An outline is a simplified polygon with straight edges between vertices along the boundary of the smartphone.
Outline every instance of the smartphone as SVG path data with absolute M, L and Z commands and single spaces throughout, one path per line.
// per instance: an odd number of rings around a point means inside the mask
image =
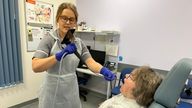
M 75 29 L 69 29 L 66 34 L 66 35 L 70 33 L 73 34 L 75 31 Z
M 75 32 L 75 29 L 69 29 L 66 34 L 65 37 L 61 43 L 62 44 L 68 44 L 72 42 L 70 41 L 74 41 L 74 37 L 73 33 Z

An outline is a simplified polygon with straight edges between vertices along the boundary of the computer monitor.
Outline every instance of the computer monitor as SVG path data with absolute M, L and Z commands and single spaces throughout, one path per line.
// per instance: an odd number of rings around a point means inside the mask
M 104 65 L 105 61 L 105 58 L 106 52 L 104 51 L 95 50 L 88 48 L 91 55 L 94 60 L 102 65 Z M 81 61 L 80 60 L 78 67 L 79 68 L 86 68 L 88 67 L 84 67 L 83 64 L 85 64 Z
M 94 60 L 102 65 L 104 65 L 105 61 L 105 57 L 106 53 L 105 51 L 102 51 L 90 49 L 90 53 L 92 57 Z

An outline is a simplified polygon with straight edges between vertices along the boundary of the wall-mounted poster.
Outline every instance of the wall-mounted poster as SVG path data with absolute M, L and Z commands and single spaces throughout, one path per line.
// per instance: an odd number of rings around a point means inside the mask
M 42 27 L 27 26 L 27 50 L 30 51 L 35 51 L 37 48 L 39 44 L 39 43 L 44 36 L 47 36 L 47 33 L 52 31 L 52 28 Z
M 32 23 L 47 24 L 53 24 L 53 5 L 51 4 L 46 3 L 34 0 L 26 0 L 26 17 L 27 23 Z
M 47 33 L 53 30 L 53 19 L 54 21 L 53 12 L 53 5 L 48 3 L 38 1 L 34 0 L 26 0 L 26 19 L 27 31 L 26 29 L 27 35 L 27 51 L 35 51 L 37 48 L 39 44 L 44 35 L 45 37 Z

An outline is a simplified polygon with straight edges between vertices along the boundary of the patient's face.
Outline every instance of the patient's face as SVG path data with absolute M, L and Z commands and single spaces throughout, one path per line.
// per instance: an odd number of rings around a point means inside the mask
M 131 95 L 132 97 L 132 91 L 135 87 L 135 83 L 133 75 L 133 71 L 132 74 L 126 74 L 126 76 L 124 80 L 124 84 L 122 85 L 120 90 L 122 94 L 126 96 L 128 93 L 129 97 Z

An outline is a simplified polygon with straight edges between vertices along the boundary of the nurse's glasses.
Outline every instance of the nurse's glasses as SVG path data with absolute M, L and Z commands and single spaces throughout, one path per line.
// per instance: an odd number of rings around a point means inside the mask
M 73 17 L 61 16 L 60 17 L 60 18 L 62 22 L 67 23 L 74 24 L 76 21 L 77 20 Z

